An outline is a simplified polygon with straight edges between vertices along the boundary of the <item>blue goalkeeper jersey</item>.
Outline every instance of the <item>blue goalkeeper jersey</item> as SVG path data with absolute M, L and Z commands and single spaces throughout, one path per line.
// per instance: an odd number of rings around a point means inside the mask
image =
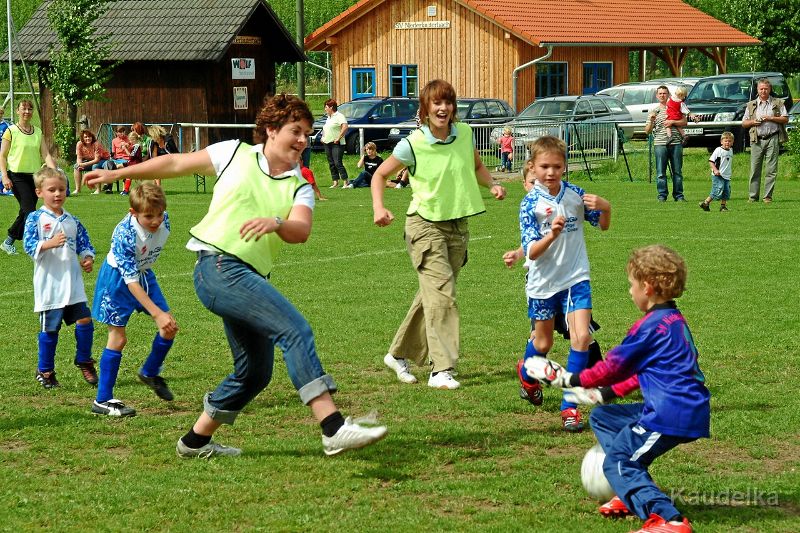
M 697 350 L 685 319 L 673 301 L 654 306 L 638 321 L 632 326 L 622 343 L 608 352 L 605 360 L 580 373 L 581 386 L 586 387 L 612 385 L 637 375 L 644 399 L 644 405 L 640 424 L 649 430 L 667 435 L 691 438 L 710 437 L 710 393 L 705 385 L 705 378 L 699 367 Z

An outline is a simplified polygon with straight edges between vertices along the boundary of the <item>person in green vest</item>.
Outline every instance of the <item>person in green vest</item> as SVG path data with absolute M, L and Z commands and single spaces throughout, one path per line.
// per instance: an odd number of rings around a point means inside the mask
M 342 417 L 331 396 L 338 389 L 332 377 L 325 373 L 317 355 L 313 332 L 305 318 L 272 284 L 269 279 L 275 259 L 284 243 L 303 243 L 310 237 L 315 191 L 302 177 L 298 161 L 307 144 L 313 118 L 307 104 L 295 96 L 280 94 L 266 100 L 256 119 L 256 127 L 264 143 L 253 146 L 236 140 L 221 142 L 192 153 L 162 155 L 135 166 L 112 171 L 96 169 L 85 176 L 89 184 L 108 183 L 129 177 L 151 180 L 199 174 L 218 176 L 208 212 L 190 231 L 191 238 L 186 247 L 197 254 L 194 276 L 196 293 L 205 307 L 222 319 L 233 357 L 233 370 L 214 391 L 205 395 L 203 411 L 191 429 L 177 442 L 176 451 L 179 457 L 239 456 L 242 450 L 216 443 L 210 438 L 222 424 L 233 424 L 240 411 L 268 385 L 272 376 L 275 346 L 281 348 L 289 376 L 302 402 L 310 407 L 322 430 L 323 451 L 328 455 L 366 446 L 383 438 L 387 432 L 386 427 Z
M 406 213 L 405 238 L 412 264 L 418 275 L 419 289 L 384 358 L 385 365 L 395 372 L 402 383 L 416 383 L 418 379 L 409 371 L 408 358 L 418 365 L 432 364 L 428 387 L 451 391 L 461 384 L 453 377 L 460 350 L 460 319 L 456 299 L 456 280 L 460 270 L 466 262 L 469 237 L 468 219 L 485 211 L 480 186 L 487 188 L 496 199 L 501 200 L 506 196 L 505 188 L 494 182 L 474 146 L 472 128 L 456 120 L 456 91 L 448 81 L 434 79 L 421 90 L 419 113 L 421 126 L 397 144 L 392 154 L 375 172 L 371 185 L 375 225 L 382 227 L 390 225 L 395 215 L 383 205 L 387 179 L 407 166 L 413 197 Z

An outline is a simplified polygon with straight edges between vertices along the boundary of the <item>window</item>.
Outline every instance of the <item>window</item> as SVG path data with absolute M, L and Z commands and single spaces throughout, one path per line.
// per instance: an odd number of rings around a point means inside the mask
M 486 104 L 488 112 L 488 116 L 495 118 L 504 117 L 508 115 L 502 105 L 497 101 L 491 100 L 493 101 L 487 101 Z
M 612 84 L 612 63 L 607 62 L 583 63 L 583 94 L 594 94 L 600 90 L 610 87 Z
M 567 63 L 545 62 L 537 64 L 536 77 L 536 97 L 538 98 L 563 95 L 567 95 Z
M 607 116 L 609 113 L 608 109 L 603 101 L 594 99 L 593 98 L 590 102 L 593 113 L 595 117 L 603 116 Z
M 417 65 L 392 65 L 389 67 L 390 85 L 390 92 L 389 96 L 401 96 L 414 97 L 418 96 L 418 69 Z
M 592 118 L 592 110 L 589 101 L 585 100 L 578 100 L 576 108 L 575 106 L 574 119 L 575 121 L 579 121 L 587 119 Z
M 485 102 L 481 101 L 477 101 L 473 106 L 470 112 L 468 117 L 463 118 L 476 119 L 482 119 L 488 117 L 488 113 Z
M 375 68 L 352 68 L 351 84 L 352 98 L 369 97 L 375 96 Z

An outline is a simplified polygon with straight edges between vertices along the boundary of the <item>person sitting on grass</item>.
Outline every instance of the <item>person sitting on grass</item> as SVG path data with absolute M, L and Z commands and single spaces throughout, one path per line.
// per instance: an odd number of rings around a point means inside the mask
M 186 246 L 197 254 L 194 278 L 197 295 L 205 307 L 222 319 L 233 358 L 234 371 L 203 399 L 203 411 L 189 431 L 177 441 L 176 454 L 184 458 L 241 455 L 241 449 L 215 443 L 211 437 L 224 424 L 233 424 L 240 412 L 271 382 L 276 345 L 281 349 L 289 376 L 302 402 L 310 407 L 321 428 L 324 454 L 331 455 L 366 446 L 385 438 L 387 427 L 362 425 L 361 421 L 342 417 L 331 396 L 338 389 L 331 376 L 325 373 L 317 355 L 313 332 L 305 318 L 273 285 L 270 276 L 275 261 L 283 243 L 303 243 L 310 237 L 315 196 L 311 187 L 302 177 L 298 163 L 312 129 L 313 116 L 306 103 L 294 96 L 280 94 L 266 99 L 256 118 L 256 126 L 265 144 L 253 146 L 234 140 L 213 144 L 200 151 L 156 157 L 132 169 L 128 168 L 113 172 L 97 170 L 89 174 L 89 183 L 109 182 L 132 175 L 142 179 L 171 178 L 195 174 L 218 176 L 209 208 L 202 220 L 190 230 L 192 238 Z
M 633 325 L 622 343 L 608 352 L 605 360 L 582 372 L 569 372 L 553 362 L 540 358 L 529 358 L 524 365 L 528 376 L 565 389 L 570 400 L 583 404 L 603 404 L 640 387 L 644 402 L 616 405 L 599 405 L 592 410 L 590 418 L 591 427 L 606 455 L 602 469 L 616 496 L 599 508 L 600 513 L 609 517 L 633 514 L 646 521 L 638 533 L 692 533 L 691 524 L 652 480 L 648 470 L 653 461 L 677 446 L 710 436 L 710 394 L 699 366 L 697 349 L 685 319 L 674 302 L 685 290 L 687 268 L 682 256 L 664 245 L 651 245 L 633 251 L 626 266 L 631 298 L 644 316 Z
M 81 272 L 90 273 L 93 268 L 95 253 L 85 228 L 77 218 L 64 209 L 68 187 L 67 177 L 56 169 L 44 168 L 35 173 L 34 179 L 36 195 L 43 200 L 43 206 L 27 216 L 24 230 L 23 243 L 25 251 L 34 261 L 34 311 L 38 313 L 41 327 L 38 337 L 38 368 L 36 374 L 37 381 L 46 389 L 59 386 L 55 370 L 55 354 L 62 322 L 68 325 L 75 324 L 76 349 L 74 363 L 80 370 L 85 381 L 92 385 L 97 384 L 97 375 L 91 355 L 94 330 Z
M 357 164 L 357 168 L 364 168 L 355 179 L 348 184 L 345 188 L 363 188 L 370 187 L 373 174 L 384 160 L 377 154 L 377 148 L 374 142 L 369 142 L 365 144 L 363 153 Z
M 158 329 L 152 344 L 152 350 L 138 373 L 139 380 L 152 389 L 159 398 L 170 402 L 174 397 L 161 375 L 162 366 L 177 333 L 178 327 L 151 268 L 160 255 L 170 232 L 170 221 L 166 209 L 166 200 L 163 190 L 153 183 L 146 183 L 134 188 L 129 197 L 130 210 L 114 230 L 110 250 L 100 270 L 95 288 L 93 317 L 96 321 L 108 325 L 108 340 L 100 360 L 100 371 L 97 395 L 92 407 L 92 413 L 117 417 L 135 416 L 136 411 L 114 397 L 113 391 L 117 378 L 123 350 L 127 343 L 126 326 L 134 312 L 145 312 L 152 317 Z

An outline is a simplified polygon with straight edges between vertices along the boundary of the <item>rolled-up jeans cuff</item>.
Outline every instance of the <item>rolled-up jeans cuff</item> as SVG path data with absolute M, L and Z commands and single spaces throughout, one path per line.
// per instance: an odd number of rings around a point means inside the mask
M 332 394 L 337 391 L 337 387 L 333 379 L 330 375 L 326 374 L 310 382 L 299 389 L 298 393 L 303 404 L 307 405 L 314 399 L 327 392 Z
M 203 399 L 204 411 L 211 419 L 222 424 L 233 425 L 240 411 L 223 410 L 210 405 L 209 400 L 211 393 L 206 393 Z

